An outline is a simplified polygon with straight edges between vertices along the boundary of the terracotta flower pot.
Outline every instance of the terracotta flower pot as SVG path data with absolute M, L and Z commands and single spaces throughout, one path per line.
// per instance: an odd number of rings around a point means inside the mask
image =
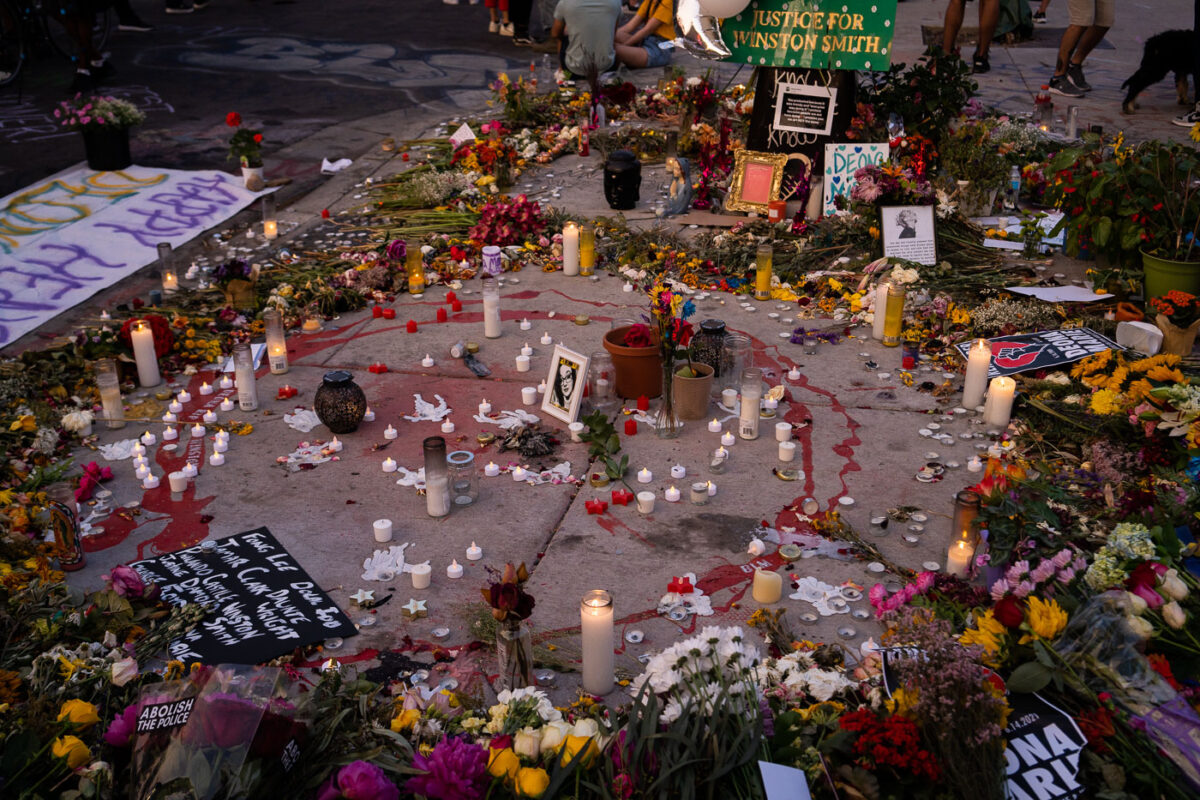
M 1197 334 L 1200 330 L 1200 319 L 1185 328 L 1179 327 L 1171 323 L 1166 316 L 1159 314 L 1155 318 L 1156 325 L 1163 332 L 1163 341 L 1160 353 L 1178 355 L 1184 357 L 1189 356 L 1192 352 Z
M 673 377 L 675 409 L 679 418 L 687 420 L 699 420 L 707 418 L 707 414 L 714 371 L 710 365 L 693 362 L 692 367 L 696 373 L 696 377 L 684 377 L 679 370 L 686 370 L 689 366 L 685 363 L 678 365 Z
M 628 347 L 622 344 L 631 325 L 609 330 L 604 336 L 603 345 L 612 357 L 615 373 L 615 391 L 619 397 L 628 399 L 637 398 L 644 395 L 649 398 L 659 397 L 662 391 L 662 360 L 657 344 L 645 347 Z

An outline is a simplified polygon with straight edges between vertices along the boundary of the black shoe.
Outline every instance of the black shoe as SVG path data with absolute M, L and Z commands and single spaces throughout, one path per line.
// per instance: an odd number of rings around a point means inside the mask
M 92 91 L 95 87 L 95 83 L 89 70 L 76 70 L 74 77 L 68 88 L 68 92 L 76 94 Z
M 1075 98 L 1083 97 L 1086 93 L 1076 86 L 1068 79 L 1066 75 L 1053 76 L 1048 86 L 1049 90 L 1054 93 L 1064 96 Z
M 126 19 L 120 20 L 118 26 L 118 31 L 145 32 L 149 32 L 154 30 L 154 26 L 147 23 L 140 18 L 135 14 Z
M 97 84 L 116 73 L 116 68 L 107 59 L 100 64 L 91 64 L 89 71 L 91 75 L 93 82 Z
M 1048 21 L 1044 12 L 1039 11 L 1035 11 L 1032 15 L 1032 21 L 1036 24 L 1047 24 Z
M 1191 127 L 1200 123 L 1200 102 L 1198 102 L 1192 111 L 1172 119 L 1172 124 L 1182 127 Z
M 178 15 L 179 14 L 191 14 L 194 10 L 194 6 L 180 2 L 168 2 L 165 7 L 165 13 Z
M 1077 88 L 1085 92 L 1093 89 L 1087 82 L 1085 78 L 1080 64 L 1069 63 L 1066 73 L 1068 80 Z
M 976 54 L 973 58 L 972 69 L 972 74 L 983 74 L 990 71 L 990 64 L 987 57 Z

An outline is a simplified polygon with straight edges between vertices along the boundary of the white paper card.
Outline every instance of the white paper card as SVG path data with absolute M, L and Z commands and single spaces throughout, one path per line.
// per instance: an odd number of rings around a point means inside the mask
M 1006 287 L 1007 290 L 1015 293 L 1029 296 L 1049 302 L 1070 302 L 1085 303 L 1114 297 L 1108 293 L 1096 294 L 1091 290 L 1081 286 L 1069 285 L 1057 287 Z
M 807 781 L 807 776 L 803 771 L 789 766 L 759 761 L 758 763 L 764 786 L 767 800 L 811 800 L 811 795 Z
M 260 343 L 256 344 L 252 343 L 251 350 L 254 368 L 257 371 L 261 364 L 262 357 L 266 349 L 266 343 Z M 233 356 L 230 356 L 221 371 L 225 373 L 231 373 L 235 371 Z
M 456 149 L 469 142 L 473 142 L 476 137 L 474 133 L 468 124 L 464 123 L 450 136 L 450 141 L 454 147 Z

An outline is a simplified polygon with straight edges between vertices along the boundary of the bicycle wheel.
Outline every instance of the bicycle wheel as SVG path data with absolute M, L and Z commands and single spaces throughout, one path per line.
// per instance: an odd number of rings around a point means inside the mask
M 5 0 L 0 0 L 0 87 L 15 81 L 24 64 L 25 58 L 25 50 L 24 31 L 19 11 L 14 4 Z
M 47 38 L 56 51 L 73 62 L 77 59 L 77 48 L 53 9 L 45 6 L 41 15 L 42 25 Z M 110 7 L 96 14 L 92 32 L 92 42 L 96 51 L 103 53 L 110 33 L 115 26 L 115 11 Z M 44 4 L 49 7 L 55 4 Z

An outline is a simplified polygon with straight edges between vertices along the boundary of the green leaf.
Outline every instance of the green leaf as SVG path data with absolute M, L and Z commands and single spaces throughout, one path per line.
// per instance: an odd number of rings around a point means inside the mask
M 1047 686 L 1050 682 L 1052 674 L 1044 665 L 1036 662 L 1027 662 L 1016 668 L 1007 680 L 1007 686 L 1010 691 L 1021 693 L 1031 693 L 1039 691 Z
M 1106 246 L 1111 235 L 1112 229 L 1112 220 L 1106 216 L 1098 219 L 1093 232 L 1093 237 L 1097 245 L 1101 247 Z

